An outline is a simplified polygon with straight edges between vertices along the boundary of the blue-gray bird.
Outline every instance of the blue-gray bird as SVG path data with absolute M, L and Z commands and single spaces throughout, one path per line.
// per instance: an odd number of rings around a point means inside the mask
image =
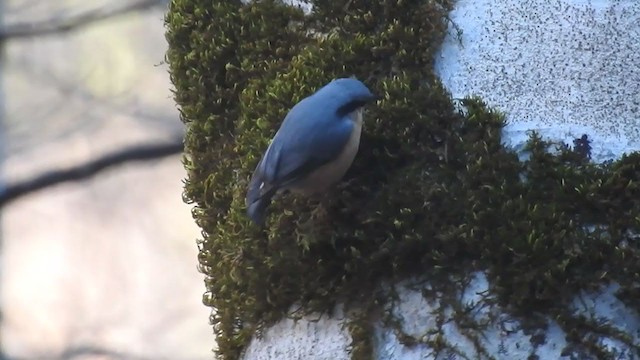
M 324 191 L 343 177 L 352 163 L 358 150 L 362 126 L 362 110 L 364 105 L 378 98 L 359 80 L 352 78 L 340 78 L 330 82 L 308 97 L 303 99 L 290 110 L 256 168 L 251 179 L 246 197 L 247 213 L 254 223 L 260 225 L 264 223 L 267 208 L 276 193 L 287 190 L 308 195 Z

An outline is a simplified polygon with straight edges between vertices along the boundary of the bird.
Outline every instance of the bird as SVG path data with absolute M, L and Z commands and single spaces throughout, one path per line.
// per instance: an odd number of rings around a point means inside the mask
M 381 98 L 372 93 L 364 83 L 352 77 L 335 79 L 320 88 L 316 92 L 300 101 L 291 108 L 253 172 L 248 186 L 246 198 L 247 215 L 257 225 L 264 225 L 267 209 L 276 193 L 289 192 L 306 195 L 312 195 L 325 191 L 332 185 L 340 181 L 352 164 L 359 147 L 362 127 L 364 106 Z

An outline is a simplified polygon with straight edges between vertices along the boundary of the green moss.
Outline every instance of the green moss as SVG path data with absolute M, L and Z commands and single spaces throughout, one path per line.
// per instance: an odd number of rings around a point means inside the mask
M 371 316 L 375 311 L 371 306 L 374 303 L 370 303 L 368 309 L 367 307 L 358 309 L 350 314 L 349 315 L 348 329 L 352 339 L 349 350 L 353 360 L 369 360 L 373 351 L 373 343 L 374 333 L 373 324 Z
M 533 133 L 527 147 L 529 159 L 521 162 L 514 152 L 502 146 L 501 132 L 505 118 L 476 98 L 454 103 L 433 72 L 432 59 L 445 34 L 451 1 L 312 1 L 316 11 L 310 16 L 274 0 L 243 4 L 239 1 L 172 0 L 166 19 L 169 48 L 167 55 L 176 101 L 187 129 L 185 140 L 185 201 L 194 205 L 193 215 L 204 234 L 198 243 L 200 269 L 206 276 L 205 304 L 215 309 L 212 316 L 220 359 L 237 359 L 255 331 L 281 318 L 295 302 L 303 306 L 303 312 L 330 311 L 338 301 L 368 310 L 350 323 L 355 358 L 366 358 L 373 348 L 366 338 L 371 333 L 370 316 L 385 303 L 372 295 L 382 281 L 393 281 L 417 274 L 429 274 L 430 280 L 475 269 L 486 270 L 497 301 L 516 314 L 546 313 L 571 318 L 563 308 L 579 290 L 590 290 L 612 281 L 621 284 L 620 297 L 638 311 L 640 267 L 637 235 L 640 224 L 640 155 L 632 154 L 602 166 L 588 162 L 588 138 L 581 139 L 574 148 L 548 143 Z M 355 75 L 385 98 L 368 109 L 360 152 L 342 184 L 320 199 L 285 196 L 275 201 L 265 229 L 254 227 L 245 216 L 244 198 L 249 176 L 289 107 L 335 77 Z M 472 329 L 482 327 L 461 314 L 456 319 L 473 338 Z M 429 343 L 456 354 L 443 337 L 434 337 Z M 593 355 L 606 350 L 579 345 Z M 589 334 L 589 329 L 577 327 L 578 334 Z M 405 336 L 407 344 L 423 341 Z

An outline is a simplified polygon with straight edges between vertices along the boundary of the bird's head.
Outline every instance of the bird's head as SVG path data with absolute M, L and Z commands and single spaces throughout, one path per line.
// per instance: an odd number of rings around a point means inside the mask
M 328 100 L 336 105 L 340 113 L 347 114 L 375 100 L 379 100 L 380 98 L 372 93 L 362 82 L 354 78 L 340 78 L 332 81 L 316 92 L 316 96 L 323 98 Z

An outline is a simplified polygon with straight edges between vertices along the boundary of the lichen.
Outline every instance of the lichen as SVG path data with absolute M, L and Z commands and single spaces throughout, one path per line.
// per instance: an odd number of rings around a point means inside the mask
M 620 295 L 631 308 L 639 310 L 640 269 L 638 235 L 640 224 L 640 155 L 634 153 L 605 164 L 590 163 L 588 136 L 577 140 L 573 147 L 548 142 L 533 133 L 526 149 L 528 159 L 521 162 L 516 152 L 501 145 L 504 116 L 474 97 L 454 102 L 433 72 L 433 58 L 446 32 L 452 0 L 394 1 L 336 0 L 311 0 L 315 12 L 309 15 L 275 0 L 246 3 L 238 1 L 172 0 L 166 18 L 169 64 L 175 99 L 187 129 L 185 140 L 185 201 L 193 205 L 193 217 L 202 231 L 198 259 L 202 273 L 206 275 L 204 303 L 213 309 L 211 320 L 216 334 L 217 354 L 222 359 L 238 359 L 254 333 L 283 317 L 294 303 L 302 306 L 303 312 L 328 312 L 339 302 L 348 309 L 363 308 L 371 315 L 384 304 L 373 295 L 384 281 L 390 282 L 425 273 L 435 280 L 446 274 L 461 274 L 471 270 L 485 270 L 497 301 L 516 316 L 543 312 L 565 320 L 574 340 L 591 332 L 573 323 L 565 307 L 580 290 L 592 290 L 610 282 L 620 283 Z M 252 225 L 245 215 L 244 198 L 249 176 L 289 107 L 332 78 L 355 75 L 384 98 L 368 109 L 360 151 L 344 182 L 320 198 L 284 196 L 274 202 L 265 229 Z M 351 323 L 354 357 L 366 358 L 373 346 L 364 339 L 372 330 L 365 313 Z M 574 341 L 581 351 L 599 355 L 607 349 Z M 442 336 L 434 338 L 443 351 L 453 351 Z M 461 315 L 456 319 L 472 329 L 469 319 Z M 421 341 L 405 336 L 408 343 Z

